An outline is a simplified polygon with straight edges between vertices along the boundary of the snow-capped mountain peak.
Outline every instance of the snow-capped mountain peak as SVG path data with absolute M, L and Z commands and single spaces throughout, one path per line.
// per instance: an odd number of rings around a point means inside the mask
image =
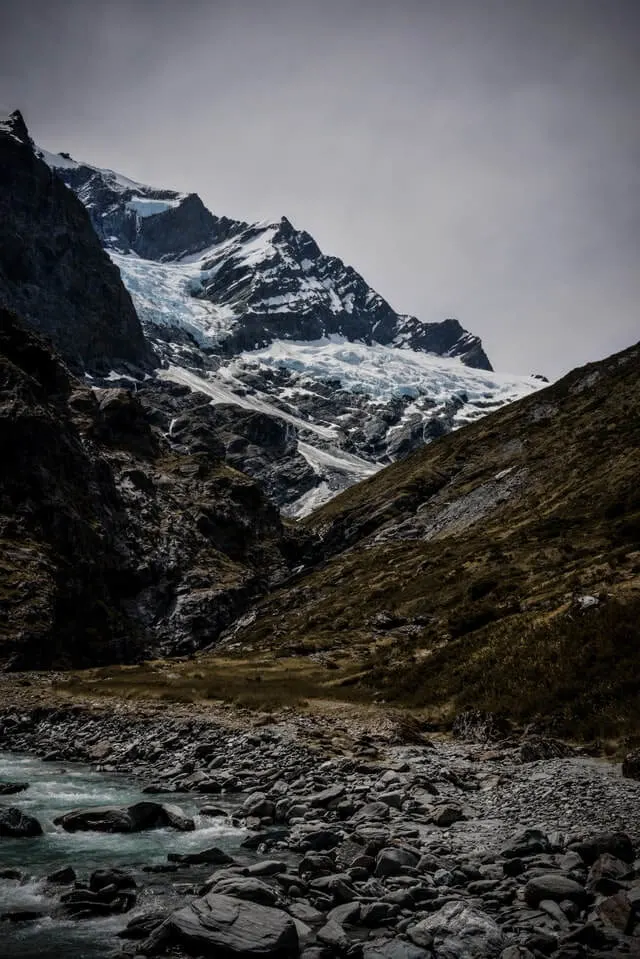
M 421 445 L 541 386 L 531 377 L 511 377 L 494 373 L 478 337 L 464 329 L 456 318 L 428 324 L 414 316 L 399 313 L 352 267 L 322 251 L 312 236 L 285 217 L 250 223 L 211 214 L 197 195 L 153 188 L 113 172 L 40 150 L 41 156 L 83 201 L 103 244 L 120 270 L 150 341 L 164 362 L 163 378 L 203 393 L 213 403 L 283 420 L 299 460 L 294 473 L 304 477 L 304 488 L 290 483 L 271 474 L 270 492 L 294 516 L 304 513 L 338 491 Z M 234 461 L 251 473 L 255 457 L 248 455 Z

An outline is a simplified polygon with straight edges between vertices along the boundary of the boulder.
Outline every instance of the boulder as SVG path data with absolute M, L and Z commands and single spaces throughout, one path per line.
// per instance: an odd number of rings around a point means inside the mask
M 42 835 L 43 831 L 41 826 L 37 819 L 23 812 L 18 807 L 8 807 L 0 809 L 0 837 L 11 838 L 32 838 Z
M 622 764 L 622 773 L 624 777 L 636 780 L 640 780 L 640 749 L 635 749 L 627 754 Z
M 220 959 L 297 959 L 299 952 L 298 934 L 293 919 L 283 911 L 223 895 L 212 893 L 171 914 L 166 925 L 170 940 L 197 955 L 213 956 Z
M 429 959 L 433 953 L 426 951 L 418 946 L 400 939 L 394 939 L 390 940 L 375 940 L 364 944 L 363 951 L 363 959 Z
M 446 828 L 454 823 L 465 819 L 464 813 L 461 807 L 456 804 L 448 803 L 437 807 L 432 814 L 431 819 L 434 824 L 442 828 Z
M 530 879 L 524 887 L 524 897 L 527 904 L 535 909 L 542 900 L 550 900 L 557 903 L 567 900 L 574 903 L 581 908 L 586 907 L 589 897 L 584 887 L 575 881 L 557 873 L 549 873 Z
M 0 796 L 13 795 L 27 790 L 29 787 L 29 783 L 4 782 L 0 782 Z
M 354 813 L 350 818 L 349 822 L 354 825 L 366 824 L 372 821 L 384 821 L 389 819 L 390 813 L 390 807 L 384 802 L 377 801 L 366 804 Z
M 345 786 L 342 784 L 335 784 L 309 797 L 309 803 L 312 808 L 328 808 L 334 806 L 345 793 Z
M 575 749 L 562 741 L 548 737 L 536 736 L 531 736 L 523 741 L 519 749 L 519 759 L 524 763 L 556 758 L 563 758 L 575 755 Z
M 413 933 L 429 933 L 433 938 L 437 959 L 491 959 L 498 956 L 505 945 L 503 934 L 494 920 L 488 915 L 460 900 L 447 903 L 437 912 L 423 920 L 411 929 Z
M 382 877 L 401 875 L 406 867 L 415 867 L 420 859 L 419 855 L 410 850 L 398 847 L 389 847 L 381 850 L 376 859 L 375 876 Z
M 605 923 L 614 927 L 627 936 L 632 934 L 639 917 L 626 891 L 621 889 L 613 895 L 603 899 L 597 906 L 597 914 Z
M 167 858 L 169 862 L 191 865 L 207 864 L 212 865 L 231 866 L 236 865 L 235 860 L 222 850 L 217 847 L 211 847 L 204 850 L 190 853 L 169 853 Z
M 633 844 L 627 834 L 622 832 L 613 832 L 609 833 L 602 833 L 585 840 L 568 844 L 569 850 L 577 852 L 587 865 L 592 865 L 600 855 L 607 853 L 627 863 L 633 863 L 635 857 Z
M 95 831 L 113 833 L 131 833 L 150 829 L 171 827 L 181 831 L 192 831 L 195 827 L 194 820 L 183 815 L 180 810 L 174 807 L 153 802 L 140 802 L 127 807 L 97 807 L 73 810 L 53 820 L 67 832 L 86 831 Z
M 515 835 L 506 846 L 502 849 L 502 857 L 509 859 L 517 859 L 524 858 L 550 852 L 551 850 L 551 844 L 547 835 L 541 831 L 536 829 L 527 829 L 522 832 Z
M 210 890 L 216 893 L 256 903 L 260 905 L 274 907 L 278 902 L 278 897 L 274 890 L 264 882 L 256 878 L 250 877 L 229 877 L 218 879 L 214 875 L 207 885 L 213 880 Z
M 133 876 L 125 871 L 118 868 L 107 868 L 97 870 L 92 873 L 89 880 L 89 887 L 92 892 L 99 892 L 108 887 L 113 887 L 118 890 L 127 889 L 135 889 L 137 884 Z

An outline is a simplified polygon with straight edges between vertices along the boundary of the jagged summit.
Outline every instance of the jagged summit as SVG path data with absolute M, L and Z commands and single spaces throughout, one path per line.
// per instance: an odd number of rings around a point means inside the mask
M 309 232 L 297 229 L 287 217 L 253 224 L 214 215 L 207 210 L 198 195 L 158 189 L 141 184 L 119 174 L 70 159 L 68 155 L 39 150 L 46 161 L 83 202 L 106 249 L 127 256 L 133 253 L 149 261 L 189 265 L 189 276 L 183 278 L 192 296 L 209 301 L 228 322 L 215 325 L 216 335 L 207 345 L 227 355 L 266 346 L 275 339 L 312 340 L 336 334 L 353 341 L 394 346 L 459 358 L 467 366 L 488 370 L 493 369 L 478 337 L 463 329 L 459 322 L 424 323 L 414 316 L 399 314 L 355 270 L 340 259 L 323 253 Z M 127 263 L 118 262 L 127 283 Z
M 53 172 L 81 200 L 100 242 L 118 268 L 161 367 L 159 378 L 171 381 L 160 417 L 170 433 L 189 404 L 185 393 L 213 405 L 214 431 L 222 429 L 227 460 L 258 480 L 287 515 L 301 516 L 340 491 L 430 441 L 540 387 L 540 380 L 494 373 L 478 337 L 464 329 L 456 318 L 430 324 L 396 311 L 353 267 L 322 251 L 312 236 L 285 216 L 251 224 L 209 212 L 196 194 L 151 187 L 111 170 L 36 148 Z M 175 427 L 175 442 L 185 432 Z
M 11 111 L 0 108 L 0 134 L 9 135 L 21 143 L 29 143 L 30 139 L 27 127 L 21 112 L 18 110 Z

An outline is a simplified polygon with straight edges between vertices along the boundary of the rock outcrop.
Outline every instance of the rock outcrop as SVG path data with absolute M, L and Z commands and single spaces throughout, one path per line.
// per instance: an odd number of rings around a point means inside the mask
M 37 335 L 27 330 L 13 313 L 0 311 L 0 439 L 4 453 L 0 486 L 0 600 L 3 614 L 0 629 L 0 662 L 18 669 L 133 660 L 152 651 L 188 652 L 214 641 L 221 629 L 245 610 L 249 600 L 288 572 L 287 541 L 277 512 L 251 480 L 225 465 L 214 448 L 175 449 L 152 423 L 152 415 L 134 393 L 120 389 L 91 390 L 78 381 Z
M 36 154 L 21 114 L 17 111 L 7 117 L 0 117 L 0 304 L 19 313 L 37 330 L 48 337 L 70 365 L 78 370 L 107 373 L 114 367 L 138 372 L 151 366 L 153 358 L 130 297 L 121 280 L 119 272 L 101 246 L 82 203 Z

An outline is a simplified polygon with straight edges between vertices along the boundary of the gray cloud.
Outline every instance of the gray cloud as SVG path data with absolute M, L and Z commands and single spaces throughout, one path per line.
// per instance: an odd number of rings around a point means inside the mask
M 252 220 L 284 214 L 314 235 L 323 248 L 353 264 L 396 308 L 432 321 L 453 314 L 482 338 L 497 368 L 552 375 L 630 344 L 639 337 L 640 137 L 637 106 L 640 89 L 640 11 L 635 0 L 412 0 L 183 0 L 97 1 L 87 0 L 24 1 L 1 6 L 0 101 L 23 109 L 32 134 L 41 144 L 155 184 L 196 191 L 213 211 Z

